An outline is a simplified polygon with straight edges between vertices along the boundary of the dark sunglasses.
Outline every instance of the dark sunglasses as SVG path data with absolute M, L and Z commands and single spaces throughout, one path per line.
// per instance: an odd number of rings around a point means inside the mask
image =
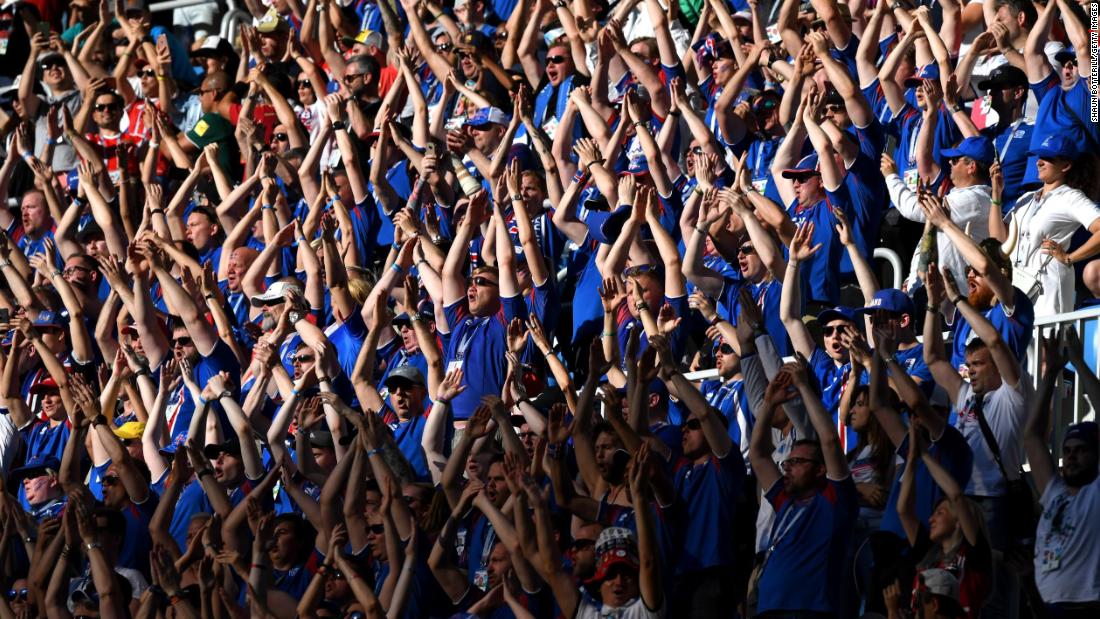
M 115 111 L 119 107 L 117 103 L 103 104 L 98 104 L 98 103 L 94 105 L 94 110 L 98 112 L 111 111 Z
M 752 255 L 756 253 L 755 247 L 751 245 L 744 245 L 739 247 L 738 252 L 740 254 L 748 255 Z
M 479 287 L 492 286 L 499 286 L 498 282 L 492 280 L 485 277 L 480 276 L 476 276 L 472 278 L 473 284 Z
M 358 74 L 346 74 L 343 78 L 343 83 L 347 85 L 352 83 L 357 79 L 362 79 L 364 74 L 360 73 Z
M 280 132 L 273 135 L 273 140 L 280 142 L 287 142 L 289 138 L 287 133 Z
M 366 616 L 364 612 L 360 611 L 353 611 L 346 616 L 346 619 L 365 619 Z
M 697 431 L 701 429 L 701 421 L 697 418 L 689 418 L 684 424 L 684 429 L 692 430 Z
M 460 49 L 457 53 L 457 54 L 460 59 L 464 59 L 469 58 L 473 55 L 465 51 L 461 50 Z
M 499 30 L 494 33 L 494 39 L 500 41 L 506 40 L 508 37 L 507 31 Z
M 370 525 L 367 529 L 367 533 L 372 533 L 377 535 L 381 535 L 385 532 L 384 525 L 380 524 L 376 524 L 374 525 Z
M 105 476 L 102 480 L 102 485 L 106 487 L 115 485 L 120 483 L 120 478 L 116 475 Z
M 827 336 L 831 336 L 835 333 L 839 335 L 845 327 L 842 325 L 838 325 L 836 326 L 827 326 L 823 327 L 822 331 L 823 335 Z
M 301 89 L 302 88 L 312 88 L 312 84 L 308 81 L 298 81 L 296 84 L 297 88 Z
M 54 59 L 56 60 L 47 60 L 40 63 L 40 69 L 44 71 L 57 67 L 62 67 L 64 63 L 62 61 Z
M 7 601 L 24 600 L 28 599 L 29 592 L 28 588 L 23 588 L 18 590 L 12 589 L 8 591 L 7 596 Z
M 718 348 L 719 352 L 724 355 L 730 355 L 735 352 L 731 345 L 723 343 Z
M 691 152 L 695 155 L 703 155 L 704 153 L 703 148 L 700 146 L 696 146 L 691 148 Z
M 557 64 L 564 63 L 567 57 L 560 55 L 555 55 L 553 56 L 547 56 L 546 58 L 547 64 Z
M 336 579 L 346 579 L 345 575 L 339 570 L 333 570 L 328 572 L 330 577 Z
M 315 357 L 310 355 L 298 355 L 290 357 L 291 363 L 307 363 L 315 361 Z
M 580 551 L 595 546 L 596 541 L 591 539 L 574 539 L 570 547 L 574 551 Z
M 454 47 L 453 44 L 447 43 L 443 43 L 445 44 L 440 44 L 436 46 L 436 51 L 440 53 L 447 53 L 453 51 Z
M 179 337 L 181 338 L 176 338 L 172 340 L 174 346 L 186 346 L 191 345 L 193 341 L 191 337 Z
M 138 77 L 145 77 L 152 78 L 156 77 L 155 71 L 151 70 L 145 70 L 137 72 Z
M 771 98 L 767 98 L 760 101 L 756 103 L 753 107 L 754 112 L 769 111 L 775 108 L 779 104 L 775 100 Z

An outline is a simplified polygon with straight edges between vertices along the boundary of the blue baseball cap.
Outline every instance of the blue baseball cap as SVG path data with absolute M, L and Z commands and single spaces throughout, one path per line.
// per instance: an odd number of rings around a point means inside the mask
M 1093 450 L 1096 450 L 1100 444 L 1100 427 L 1095 421 L 1085 421 L 1069 426 L 1063 438 L 1063 445 L 1067 440 L 1075 439 L 1083 441 L 1090 445 Z
M 469 126 L 478 127 L 490 124 L 496 124 L 504 126 L 508 125 L 511 119 L 501 109 L 494 107 L 480 108 L 472 115 L 466 119 L 465 124 Z
M 20 483 L 23 479 L 39 477 L 50 471 L 58 472 L 61 465 L 59 460 L 56 456 L 49 454 L 39 454 L 27 459 L 23 466 L 15 469 L 10 474 L 10 483 L 15 484 Z
M 1032 148 L 1027 155 L 1045 159 L 1062 159 L 1075 160 L 1081 155 L 1076 143 L 1067 137 L 1061 134 L 1052 134 L 1045 137 L 1038 147 Z
M 824 310 L 816 316 L 817 321 L 823 325 L 834 320 L 843 320 L 854 324 L 858 324 L 859 317 L 856 311 L 852 308 L 844 306 L 836 306 L 836 307 Z
M 627 168 L 623 171 L 619 173 L 619 176 L 631 175 L 632 176 L 639 176 L 649 174 L 648 160 L 644 156 L 632 158 L 629 162 Z
M 940 76 L 939 66 L 935 62 L 922 67 L 915 72 L 913 76 L 906 78 L 903 84 L 905 88 L 914 88 L 921 85 L 924 80 L 939 80 Z
M 180 433 L 169 443 L 159 449 L 160 454 L 171 455 L 177 453 L 184 445 L 187 439 L 187 435 L 184 433 Z
M 33 319 L 33 325 L 36 327 L 45 327 L 64 328 L 65 324 L 60 313 L 47 310 L 45 311 L 40 311 L 37 316 Z
M 956 147 L 945 149 L 941 152 L 942 158 L 967 157 L 988 166 L 994 162 L 995 156 L 995 151 L 992 142 L 987 138 L 983 136 L 974 136 L 965 138 Z
M 794 168 L 784 169 L 781 173 L 783 178 L 791 179 L 797 177 L 802 177 L 810 175 L 819 175 L 818 166 L 818 155 L 815 153 L 802 158 Z
M 1077 60 L 1077 55 L 1075 49 L 1072 47 L 1066 47 L 1054 55 L 1054 60 L 1058 63 L 1063 65 L 1067 62 Z
M 915 311 L 914 305 L 912 299 L 901 290 L 894 288 L 886 288 L 876 292 L 872 300 L 867 306 L 857 309 L 855 312 L 859 314 L 877 311 L 886 311 L 901 314 L 913 315 Z

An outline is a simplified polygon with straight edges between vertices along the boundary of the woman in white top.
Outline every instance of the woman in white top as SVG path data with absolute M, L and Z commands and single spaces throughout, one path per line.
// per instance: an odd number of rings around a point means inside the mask
M 1100 251 L 1100 208 L 1079 188 L 1087 186 L 1087 173 L 1075 143 L 1061 135 L 1050 135 L 1028 155 L 1038 157 L 1038 175 L 1043 184 L 1041 189 L 1023 194 L 1008 216 L 1016 221 L 1010 238 L 1010 226 L 1000 215 L 999 204 L 1004 181 L 998 164 L 991 170 L 994 206 L 989 219 L 990 234 L 1006 245 L 1014 270 L 1021 272 L 1013 278 L 1019 283 L 1023 272 L 1037 277 L 1041 287 L 1034 303 L 1036 317 L 1071 311 L 1074 306 L 1075 289 L 1073 264 L 1090 258 Z M 1092 236 L 1074 252 L 1068 251 L 1071 238 L 1081 226 L 1087 228 Z

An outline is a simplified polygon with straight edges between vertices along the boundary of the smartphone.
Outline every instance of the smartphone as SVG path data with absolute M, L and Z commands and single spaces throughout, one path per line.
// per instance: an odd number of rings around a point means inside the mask
M 883 153 L 893 157 L 898 145 L 898 139 L 896 135 L 888 134 L 886 138 L 886 142 Z
M 51 32 L 50 24 L 44 20 L 39 20 L 37 24 L 37 31 L 48 38 L 50 36 Z
M 437 146 L 434 140 L 430 140 L 426 146 L 424 155 L 433 157 L 437 155 Z
M 7 324 L 10 320 L 10 310 L 7 308 L 0 308 L 0 324 Z

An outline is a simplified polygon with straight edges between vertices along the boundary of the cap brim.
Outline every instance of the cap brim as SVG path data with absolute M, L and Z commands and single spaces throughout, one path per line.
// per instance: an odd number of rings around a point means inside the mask
M 834 309 L 827 309 L 818 314 L 816 318 L 819 323 L 825 324 L 833 320 L 843 320 L 850 323 L 854 323 L 853 317 L 843 313 Z
M 815 176 L 820 176 L 820 172 L 816 170 L 792 169 L 786 169 L 781 172 L 782 178 L 791 179 L 798 177 Z
M 607 576 L 611 568 L 617 565 L 625 565 L 635 570 L 639 568 L 639 563 L 629 554 L 624 556 L 614 556 L 601 563 L 596 573 L 586 582 L 593 585 L 601 583 Z

